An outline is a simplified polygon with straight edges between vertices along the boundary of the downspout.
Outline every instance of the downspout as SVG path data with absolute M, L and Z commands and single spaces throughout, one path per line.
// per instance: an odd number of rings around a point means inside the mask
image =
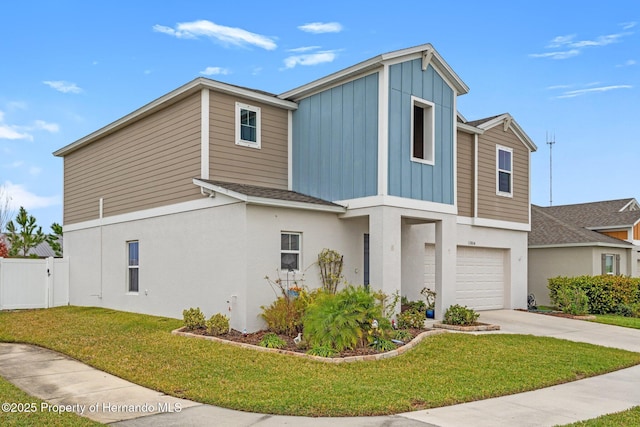
M 473 215 L 474 219 L 478 217 L 478 151 L 479 135 L 476 133 L 474 133 L 474 173 L 473 192 L 474 190 L 473 198 L 474 196 L 473 203 Z
M 103 297 L 103 210 L 104 202 L 102 196 L 99 200 L 99 218 L 100 250 L 99 249 L 100 257 L 100 291 L 98 297 L 101 301 Z

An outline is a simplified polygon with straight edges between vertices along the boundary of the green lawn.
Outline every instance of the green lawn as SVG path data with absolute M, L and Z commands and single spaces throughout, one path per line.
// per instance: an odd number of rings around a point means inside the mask
M 606 415 L 593 419 L 589 420 L 566 425 L 565 427 L 635 427 L 640 426 L 640 405 L 629 410 L 614 414 Z
M 447 405 L 526 391 L 603 373 L 640 363 L 640 354 L 581 343 L 521 335 L 493 334 L 484 335 L 442 334 L 428 338 L 411 351 L 399 357 L 379 361 L 333 365 L 290 356 L 253 351 L 208 341 L 171 335 L 169 331 L 182 325 L 179 320 L 95 308 L 62 307 L 53 309 L 0 313 L 0 341 L 33 343 L 56 350 L 125 379 L 179 397 L 240 410 L 277 414 L 330 416 L 380 415 Z
M 7 381 L 0 377 L 0 401 L 4 404 L 9 404 L 9 407 L 3 406 L 0 412 L 0 423 L 3 427 L 12 426 L 97 426 L 101 424 L 71 413 L 64 413 L 60 414 L 46 410 L 42 410 L 42 401 L 27 394 Z
M 617 315 L 596 315 L 596 319 L 593 321 L 600 323 L 631 328 L 640 329 L 640 318 L 626 317 L 621 316 Z

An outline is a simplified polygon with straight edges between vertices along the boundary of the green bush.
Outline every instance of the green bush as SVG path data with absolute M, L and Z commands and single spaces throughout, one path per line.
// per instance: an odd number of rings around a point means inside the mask
M 312 347 L 330 347 L 339 352 L 348 349 L 353 349 L 359 346 L 363 346 L 367 343 L 373 320 L 378 320 L 379 330 L 386 330 L 390 328 L 390 322 L 383 317 L 381 305 L 377 304 L 375 296 L 363 287 L 355 287 L 350 285 L 335 294 L 323 293 L 309 306 L 303 320 L 305 338 Z
M 294 336 L 303 330 L 302 320 L 308 306 L 315 298 L 319 291 L 315 291 L 310 293 L 303 289 L 299 292 L 299 296 L 296 298 L 281 296 L 269 306 L 261 306 L 262 311 L 261 316 L 266 322 L 268 330 L 276 333 Z
M 184 326 L 189 330 L 204 329 L 206 326 L 206 319 L 199 307 L 182 310 L 183 312 Z
M 402 312 L 396 316 L 397 321 L 397 325 L 399 329 L 405 329 L 409 328 L 422 329 L 424 328 L 425 316 L 425 311 L 420 311 L 413 308 Z
M 230 328 L 229 317 L 220 313 L 216 313 L 206 322 L 207 332 L 208 334 L 216 336 L 225 334 L 229 332 Z
M 310 350 L 308 350 L 306 354 L 322 357 L 331 357 L 337 354 L 337 353 L 332 347 L 315 345 L 317 346 L 313 346 Z
M 394 343 L 390 340 L 385 338 L 379 337 L 378 337 L 369 345 L 377 351 L 382 352 L 392 351 L 393 350 L 397 348 L 396 344 Z
M 449 307 L 445 312 L 443 322 L 444 324 L 465 326 L 472 325 L 476 322 L 479 316 L 474 310 L 467 307 L 456 304 Z
M 409 331 L 400 329 L 401 330 L 396 330 L 393 334 L 394 339 L 402 341 L 406 343 L 412 340 L 414 337 Z
M 259 343 L 260 346 L 268 348 L 280 349 L 286 346 L 286 342 L 275 333 L 269 332 L 263 336 Z
M 556 300 L 555 302 L 558 308 L 564 313 L 575 315 L 586 315 L 589 311 L 589 299 L 586 292 L 581 288 L 577 286 L 565 286 L 558 289 L 556 293 Z
M 628 305 L 640 303 L 640 278 L 633 278 L 625 276 L 606 275 L 596 276 L 558 277 L 549 279 L 548 284 L 550 299 L 553 304 L 558 305 L 558 293 L 560 289 L 568 287 L 571 288 L 577 287 L 581 289 L 585 292 L 588 299 L 588 312 L 595 314 L 599 314 L 614 313 L 620 304 L 624 304 Z
M 640 317 L 640 302 L 635 304 L 619 304 L 616 309 L 615 314 L 626 317 Z

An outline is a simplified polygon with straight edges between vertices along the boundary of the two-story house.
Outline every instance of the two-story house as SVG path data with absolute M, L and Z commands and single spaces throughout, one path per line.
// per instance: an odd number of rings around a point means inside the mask
M 527 233 L 530 228 L 530 155 L 537 147 L 509 114 L 469 122 L 457 112 L 456 99 L 469 89 L 429 43 L 375 57 L 277 96 L 200 77 L 97 131 L 53 153 L 64 158 L 64 213 L 65 253 L 70 259 L 70 304 L 107 307 L 179 318 L 184 308 L 200 306 L 207 315 L 220 311 L 231 316 L 232 328 L 254 330 L 261 328 L 260 307 L 273 301 L 274 294 L 264 277 L 280 275 L 284 280 L 303 277 L 310 288 L 321 284 L 315 261 L 323 247 L 343 253 L 345 280 L 417 299 L 423 286 L 437 290 L 436 318 L 451 304 L 460 303 L 477 309 L 526 308 L 527 280 Z

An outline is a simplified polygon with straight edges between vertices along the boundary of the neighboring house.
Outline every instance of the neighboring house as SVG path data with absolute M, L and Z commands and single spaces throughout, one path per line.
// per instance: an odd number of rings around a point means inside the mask
M 532 206 L 532 227 L 529 237 L 529 292 L 535 294 L 537 304 L 548 305 L 549 303 L 548 278 L 560 276 L 595 275 L 605 274 L 637 276 L 640 271 L 638 253 L 640 249 L 640 206 L 634 198 L 569 205 L 546 207 Z
M 27 255 L 36 257 L 41 258 L 56 257 L 56 254 L 47 241 L 44 241 L 36 246 L 36 247 L 29 250 Z M 9 241 L 6 237 L 6 235 L 1 235 L 0 233 L 0 238 L 4 237 L 4 241 L 7 246 L 7 249 L 10 249 L 11 246 Z
M 264 277 L 302 278 L 310 288 L 321 285 L 315 261 L 324 247 L 343 253 L 345 280 L 417 299 L 423 286 L 435 288 L 437 296 L 436 318 L 451 304 L 460 303 L 479 309 L 527 307 L 527 233 L 530 229 L 530 154 L 537 147 L 508 113 L 471 123 L 457 112 L 456 101 L 468 88 L 431 45 L 427 44 L 375 57 L 277 96 L 200 77 L 97 131 L 53 153 L 64 158 L 64 215 L 65 255 L 71 259 L 70 303 L 180 317 L 183 309 L 198 306 L 209 316 L 219 311 L 230 315 L 232 328 L 254 330 L 263 326 L 259 306 L 271 304 L 275 297 Z

